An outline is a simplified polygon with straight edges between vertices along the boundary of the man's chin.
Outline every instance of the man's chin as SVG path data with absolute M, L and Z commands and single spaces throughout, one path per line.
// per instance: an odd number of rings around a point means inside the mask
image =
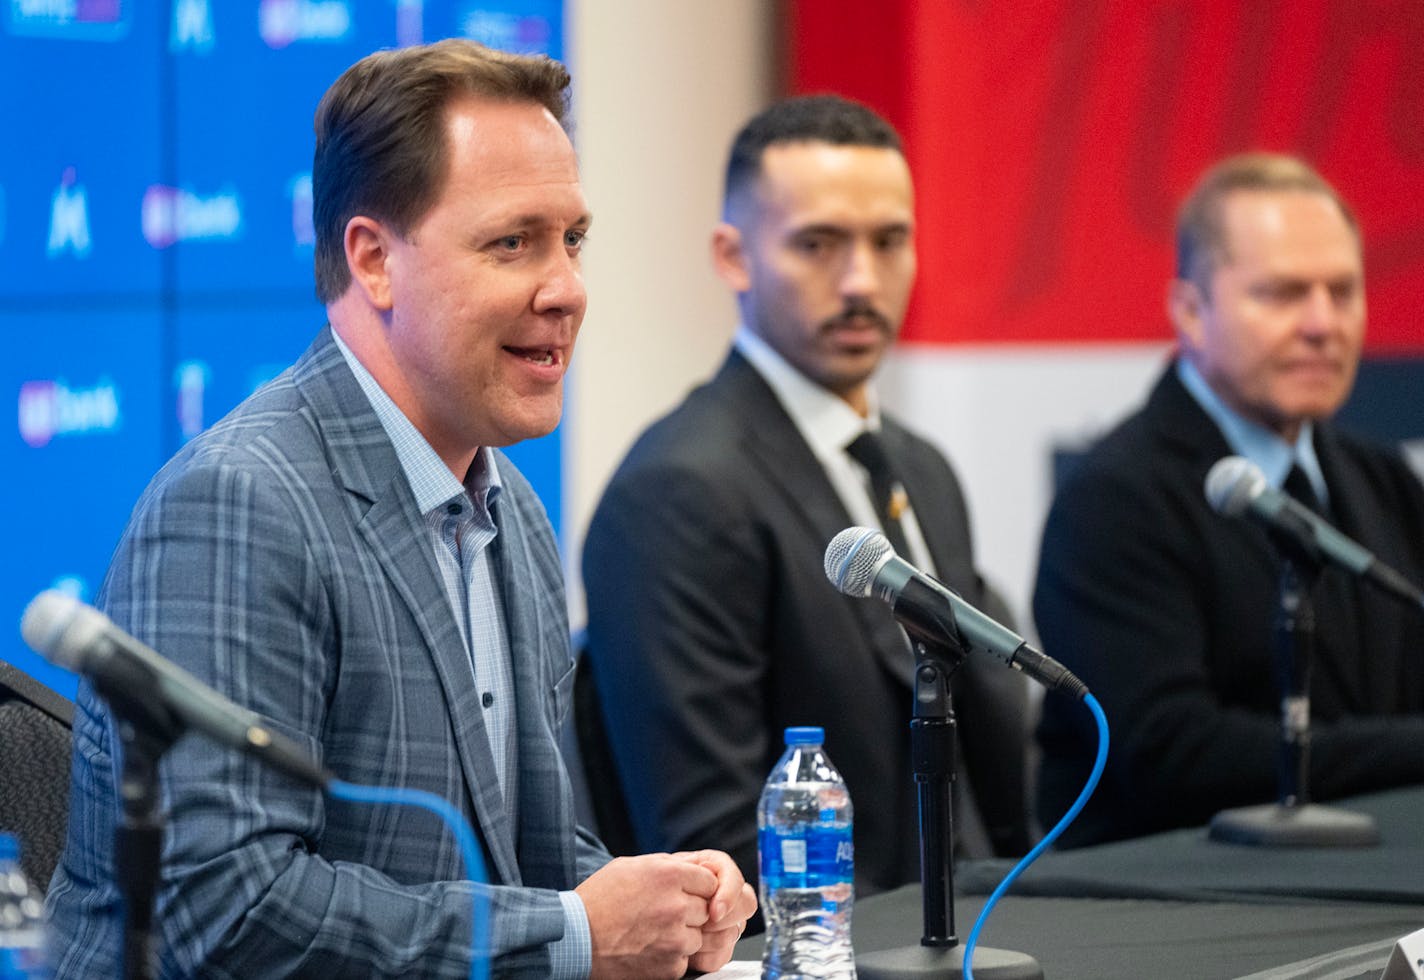
M 549 435 L 556 429 L 561 419 L 562 399 L 556 405 L 498 419 L 489 427 L 484 439 L 479 445 L 495 448 L 504 448 Z

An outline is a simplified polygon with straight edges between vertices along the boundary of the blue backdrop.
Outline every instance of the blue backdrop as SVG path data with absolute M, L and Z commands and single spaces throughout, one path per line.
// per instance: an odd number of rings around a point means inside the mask
M 19 617 L 36 592 L 58 586 L 91 602 L 132 505 L 152 474 L 183 443 L 296 358 L 325 320 L 313 294 L 310 183 L 313 112 L 324 89 L 353 61 L 379 48 L 465 35 L 502 48 L 563 57 L 563 0 L 222 0 L 83 0 L 38 4 L 4 0 L 0 10 L 0 118 L 9 151 L 0 155 L 0 331 L 10 355 L 0 360 L 0 387 L 16 410 L 0 441 L 0 512 L 4 517 L 5 560 L 0 567 L 1 656 L 71 697 L 76 679 L 29 652 L 18 635 Z M 511 451 L 561 529 L 561 442 L 559 432 Z

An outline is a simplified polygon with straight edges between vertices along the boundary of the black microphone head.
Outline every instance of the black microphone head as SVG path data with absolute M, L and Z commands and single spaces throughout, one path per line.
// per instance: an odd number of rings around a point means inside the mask
M 1249 460 L 1240 456 L 1228 456 L 1217 461 L 1208 473 L 1205 483 L 1205 496 L 1214 510 L 1226 516 L 1242 516 L 1266 487 L 1266 480 L 1261 470 Z
M 36 596 L 27 607 L 21 622 L 21 632 L 26 643 L 53 664 L 77 672 L 81 671 L 89 647 L 102 633 L 106 620 L 102 614 L 67 593 L 48 589 Z
M 838 533 L 827 546 L 824 556 L 824 569 L 829 580 L 842 593 L 857 597 L 871 596 L 875 572 L 894 551 L 889 541 L 880 530 L 861 527 L 850 527 Z

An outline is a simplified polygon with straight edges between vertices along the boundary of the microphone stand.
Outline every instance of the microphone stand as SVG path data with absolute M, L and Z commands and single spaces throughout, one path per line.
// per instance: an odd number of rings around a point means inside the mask
M 1274 633 L 1278 685 L 1281 693 L 1280 750 L 1278 765 L 1278 797 L 1276 803 L 1227 809 L 1216 814 L 1209 825 L 1209 838 L 1223 842 L 1270 847 L 1312 846 L 1317 847 L 1373 846 L 1379 843 L 1378 829 L 1372 816 L 1310 803 L 1309 788 L 1310 710 L 1309 689 L 1315 642 L 1315 617 L 1312 592 L 1323 569 L 1311 556 L 1285 544 L 1279 590 L 1279 610 Z
M 873 952 L 855 958 L 859 980 L 907 980 L 925 978 L 957 980 L 963 976 L 963 950 L 955 933 L 953 905 L 953 824 L 950 792 L 955 779 L 956 727 L 948 680 L 967 654 L 952 620 L 947 627 L 907 626 L 916 659 L 913 717 L 910 724 L 912 765 L 918 794 L 923 922 L 921 945 Z M 984 980 L 1042 980 L 1043 974 L 1036 960 L 1026 954 L 978 946 L 972 964 L 975 977 Z
M 185 731 L 182 721 L 161 704 L 151 704 L 129 695 L 129 691 L 151 690 L 156 680 L 147 672 L 116 657 L 110 674 L 91 678 L 94 688 L 106 701 L 117 720 L 121 761 L 119 794 L 123 811 L 114 833 L 115 874 L 124 900 L 123 977 L 127 980 L 149 980 L 157 974 L 158 948 L 153 926 L 154 900 L 160 876 L 160 860 L 164 822 L 159 803 L 158 765 L 162 756 Z

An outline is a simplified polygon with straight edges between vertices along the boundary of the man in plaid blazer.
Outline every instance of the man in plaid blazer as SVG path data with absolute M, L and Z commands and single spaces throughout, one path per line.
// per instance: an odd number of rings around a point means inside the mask
M 562 118 L 568 77 L 560 64 L 453 41 L 371 55 L 344 73 L 318 107 L 314 177 L 318 290 L 331 322 L 296 364 L 187 446 L 157 475 L 137 505 L 99 596 L 116 623 L 235 701 L 264 714 L 344 781 L 428 790 L 452 802 L 477 829 L 491 883 L 468 882 L 453 840 L 428 814 L 339 802 L 198 737 L 184 738 L 165 755 L 160 774 L 167 824 L 156 913 L 161 975 L 218 977 L 467 975 L 475 896 L 490 901 L 495 974 L 582 977 L 673 976 L 723 965 L 756 901 L 728 856 L 713 851 L 611 860 L 599 841 L 576 825 L 570 786 L 555 738 L 570 701 L 572 666 L 557 548 L 541 504 L 498 447 L 549 432 L 560 418 L 563 377 L 585 307 L 578 257 L 589 218 Z M 77 700 L 71 817 L 66 848 L 48 896 L 60 976 L 117 976 L 122 935 L 112 836 L 117 818 L 115 720 L 85 684 Z

